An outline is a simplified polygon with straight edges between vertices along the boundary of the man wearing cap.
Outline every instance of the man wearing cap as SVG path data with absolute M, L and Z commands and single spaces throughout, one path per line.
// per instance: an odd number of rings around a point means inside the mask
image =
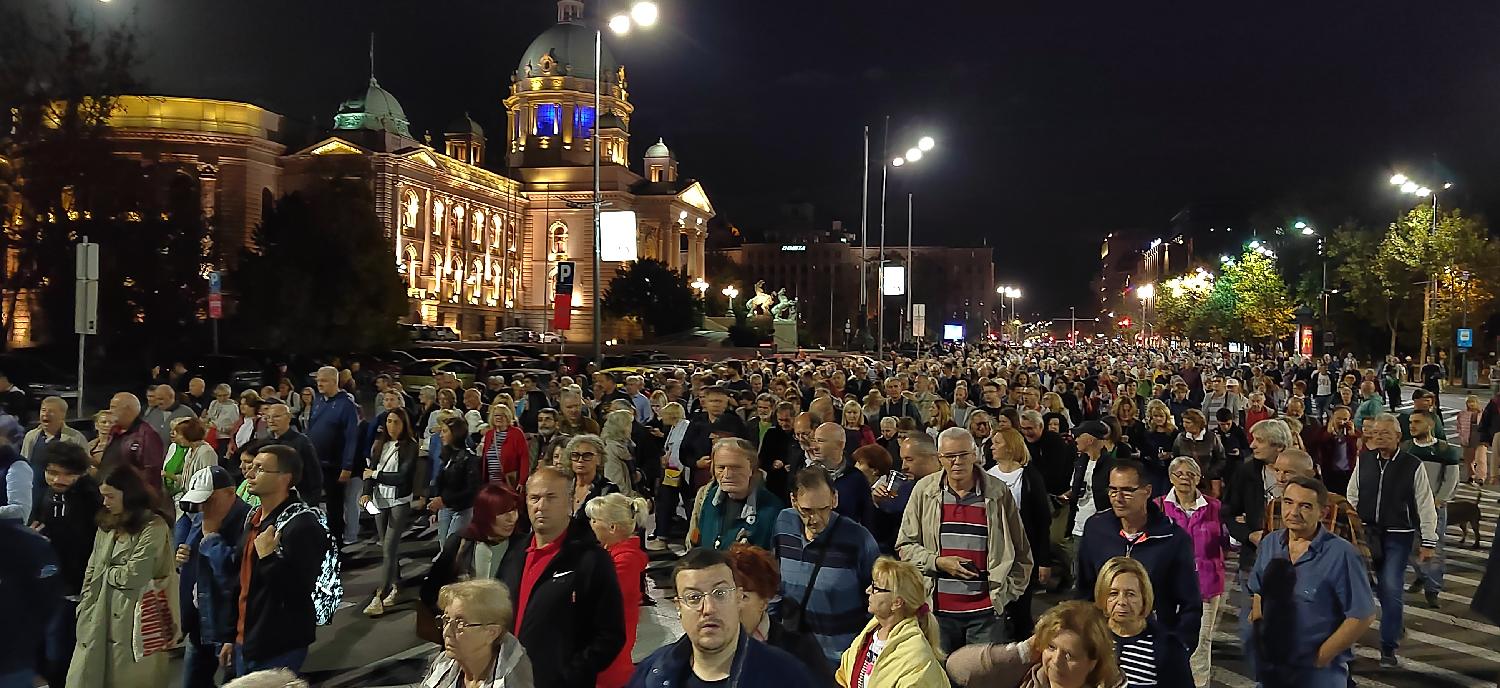
M 184 688 L 213 688 L 216 671 L 221 665 L 229 668 L 235 636 L 233 608 L 241 553 L 239 547 L 250 506 L 236 496 L 233 478 L 224 468 L 214 465 L 198 470 L 191 478 L 180 502 L 183 513 L 174 528 L 175 558 L 180 574 L 179 594 L 182 626 L 187 635 L 182 684 Z

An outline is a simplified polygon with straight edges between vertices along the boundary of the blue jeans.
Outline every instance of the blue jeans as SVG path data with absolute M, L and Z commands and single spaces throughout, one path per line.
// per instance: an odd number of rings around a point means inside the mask
M 215 680 L 219 667 L 218 655 L 222 643 L 200 643 L 193 633 L 184 644 L 185 650 L 183 665 L 183 673 L 182 688 L 213 688 L 218 685 Z M 233 668 L 226 668 L 226 683 L 233 675 Z
M 1387 532 L 1380 535 L 1382 546 L 1382 559 L 1375 563 L 1377 581 L 1376 596 L 1380 603 L 1381 626 L 1380 633 L 1382 654 L 1393 654 L 1398 647 L 1403 628 L 1403 616 L 1404 572 L 1413 547 L 1414 533 L 1391 533 Z
M 1322 669 L 1310 668 L 1302 670 L 1296 677 L 1293 684 L 1299 688 L 1347 688 L 1349 684 L 1349 666 L 1336 664 Z M 1264 684 L 1257 683 L 1257 688 L 1260 688 Z
M 361 476 L 353 475 L 345 486 L 343 507 L 345 530 L 343 541 L 347 543 L 354 543 L 359 542 L 360 528 L 360 519 L 365 510 L 358 502 L 363 493 L 363 480 Z M 329 504 L 329 508 L 334 509 L 335 505 Z
M 236 645 L 234 651 L 235 668 L 237 675 L 243 676 L 256 671 L 277 668 L 285 668 L 299 674 L 307 658 L 309 650 L 305 647 L 279 655 L 266 658 L 252 659 L 244 657 L 242 652 L 243 646 Z
M 78 602 L 64 599 L 60 604 L 47 624 L 44 632 L 43 655 L 44 662 L 40 672 L 53 688 L 63 688 L 76 641 L 76 610 Z
M 953 617 L 940 613 L 934 615 L 939 624 L 940 638 L 945 653 L 951 653 L 969 644 L 982 644 L 1002 642 L 1003 628 L 995 614 L 992 612 L 981 615 L 977 615 L 972 618 L 962 617 Z
M 1424 590 L 1433 594 L 1443 591 L 1444 587 L 1445 561 L 1445 535 L 1448 524 L 1448 515 L 1446 505 L 1437 508 L 1438 534 L 1437 546 L 1431 559 L 1425 563 L 1420 562 L 1416 557 L 1415 548 L 1411 560 L 1412 569 L 1416 572 L 1418 580 L 1422 582 Z
M 440 546 L 446 542 L 450 534 L 464 529 L 469 523 L 472 516 L 472 508 L 459 511 L 446 508 L 440 508 L 437 514 L 438 541 Z

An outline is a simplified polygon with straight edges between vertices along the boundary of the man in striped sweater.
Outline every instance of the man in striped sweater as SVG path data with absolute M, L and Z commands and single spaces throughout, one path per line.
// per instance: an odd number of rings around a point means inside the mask
M 978 447 L 966 429 L 951 428 L 940 433 L 937 444 L 940 471 L 917 481 L 904 513 L 896 545 L 901 558 L 914 563 L 927 578 L 944 652 L 949 653 L 967 644 L 1005 641 L 1000 616 L 1007 605 L 1026 592 L 1034 560 L 1016 503 L 1004 482 L 978 469 Z
M 869 620 L 866 592 L 872 581 L 872 567 L 881 552 L 872 535 L 858 522 L 837 512 L 838 495 L 829 472 L 816 464 L 799 469 L 792 477 L 791 496 L 792 508 L 782 511 L 777 519 L 772 545 L 779 562 L 781 577 L 781 621 L 795 631 L 813 634 L 832 666 L 837 666 L 841 656 Z

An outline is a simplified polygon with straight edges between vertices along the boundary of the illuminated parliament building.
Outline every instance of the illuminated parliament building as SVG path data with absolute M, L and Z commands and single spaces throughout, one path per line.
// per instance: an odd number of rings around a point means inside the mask
M 271 202 L 330 172 L 367 180 L 410 300 L 407 322 L 450 326 L 467 338 L 487 336 L 509 325 L 546 329 L 559 261 L 576 261 L 571 341 L 591 340 L 593 247 L 592 200 L 594 134 L 602 150 L 601 190 L 608 209 L 636 213 L 636 256 L 659 260 L 693 278 L 704 277 L 704 247 L 713 207 L 700 183 L 679 176 L 674 153 L 659 139 L 636 166 L 628 156 L 633 111 L 626 69 L 603 47 L 601 110 L 593 110 L 594 32 L 584 24 L 581 0 L 558 1 L 558 23 L 540 34 L 521 55 L 505 98 L 506 131 L 492 138 L 465 113 L 443 130 L 440 147 L 416 138 L 399 100 L 371 75 L 367 86 L 344 102 L 320 141 L 290 152 L 278 140 L 284 117 L 251 104 L 190 98 L 126 96 L 110 122 L 118 154 L 153 162 L 174 161 L 199 175 L 204 210 L 226 255 L 249 240 Z M 606 284 L 620 263 L 603 262 L 601 284 Z

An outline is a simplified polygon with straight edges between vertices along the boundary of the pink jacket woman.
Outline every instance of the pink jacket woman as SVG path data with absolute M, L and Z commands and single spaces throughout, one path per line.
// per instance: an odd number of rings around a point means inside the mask
M 1225 556 L 1227 548 L 1227 540 L 1220 514 L 1222 504 L 1213 497 L 1198 491 L 1197 509 L 1180 504 L 1175 490 L 1168 489 L 1168 493 L 1154 500 L 1168 518 L 1186 531 L 1193 541 L 1201 595 L 1205 601 L 1223 594 L 1225 586 Z

